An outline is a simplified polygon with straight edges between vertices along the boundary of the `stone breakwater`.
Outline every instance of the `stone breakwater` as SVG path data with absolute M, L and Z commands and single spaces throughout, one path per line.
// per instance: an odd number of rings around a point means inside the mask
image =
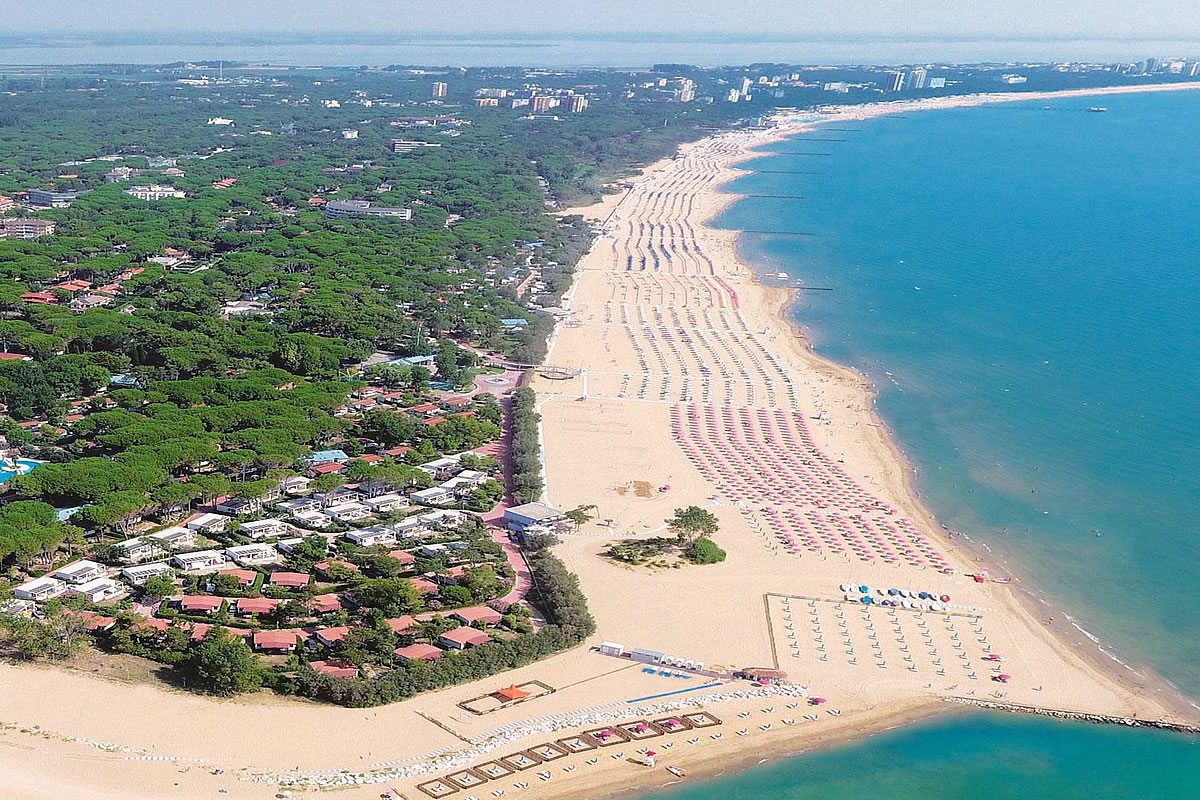
M 1152 728 L 1193 735 L 1200 735 L 1200 726 L 1161 720 L 1148 720 L 1119 716 L 1067 711 L 1047 708 L 961 697 L 946 698 L 946 702 L 992 710 L 1034 715 L 1066 720 L 1085 722 L 1096 724 L 1108 724 Z
M 639 704 L 606 711 L 546 720 L 497 732 L 474 745 L 448 754 L 400 766 L 357 772 L 345 771 L 260 773 L 242 779 L 247 781 L 299 788 L 332 788 L 374 784 L 441 774 L 464 768 L 492 752 L 532 736 L 538 736 L 563 730 L 590 727 L 691 709 L 698 709 L 715 704 L 751 699 L 780 697 L 809 698 L 806 686 L 783 684 L 720 693 L 653 704 Z

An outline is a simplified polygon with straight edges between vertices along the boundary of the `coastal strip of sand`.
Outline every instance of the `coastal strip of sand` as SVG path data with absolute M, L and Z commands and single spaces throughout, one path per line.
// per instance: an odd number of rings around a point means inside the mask
M 340 798 L 374 798 L 391 789 L 409 797 L 589 797 L 677 780 L 663 767 L 676 766 L 692 778 L 862 735 L 951 707 L 955 698 L 1129 718 L 1189 721 L 1165 689 L 1152 681 L 1119 681 L 1050 632 L 1009 584 L 975 580 L 977 557 L 941 533 L 910 490 L 908 469 L 873 410 L 870 388 L 860 375 L 815 356 L 787 318 L 790 291 L 761 285 L 736 253 L 737 234 L 705 224 L 737 197 L 719 189 L 758 148 L 815 122 L 794 116 L 772 129 L 726 132 L 689 145 L 630 180 L 630 188 L 593 210 L 603 231 L 581 263 L 565 304 L 570 314 L 556 332 L 548 363 L 572 367 L 573 378 L 533 377 L 543 421 L 548 500 L 561 508 L 595 504 L 598 518 L 565 535 L 557 551 L 579 577 L 600 627 L 593 642 L 492 679 L 447 689 L 381 708 L 349 709 L 261 696 L 224 701 L 62 669 L 0 664 L 0 783 L 13 798 L 272 798 L 282 784 L 296 790 L 337 789 Z M 602 555 L 610 540 L 662 536 L 673 509 L 694 504 L 716 513 L 727 561 L 711 566 L 628 567 Z M 482 715 L 463 710 L 471 698 L 536 680 L 554 691 Z M 636 662 L 597 651 L 605 640 L 704 663 L 708 673 Z M 994 101 L 969 98 L 844 108 L 833 120 Z M 711 677 L 720 667 L 769 667 L 787 673 L 787 687 L 763 687 Z M 993 102 L 1105 93 L 1006 94 Z M 634 763 L 645 749 L 658 753 L 654 769 Z

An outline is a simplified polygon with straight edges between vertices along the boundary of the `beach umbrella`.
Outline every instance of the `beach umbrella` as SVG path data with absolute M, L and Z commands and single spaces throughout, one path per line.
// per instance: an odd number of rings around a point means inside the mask
M 949 595 L 944 594 L 940 596 L 940 598 L 941 602 L 945 603 L 950 601 L 950 599 L 951 599 Z
M 870 587 L 866 585 L 860 585 L 859 590 L 864 594 L 868 592 Z
M 1001 674 L 997 676 L 997 680 L 1001 682 L 1007 682 L 1011 680 L 1011 676 L 1007 674 Z

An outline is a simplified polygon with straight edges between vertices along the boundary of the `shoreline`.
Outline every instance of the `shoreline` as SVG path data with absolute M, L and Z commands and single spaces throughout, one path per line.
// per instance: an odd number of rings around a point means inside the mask
M 1061 600 L 1045 597 L 1021 578 L 1019 560 L 1014 570 L 985 541 L 944 527 L 926 503 L 917 486 L 918 469 L 877 407 L 878 391 L 870 375 L 817 353 L 811 334 L 793 312 L 800 297 L 799 291 L 790 287 L 765 284 L 760 280 L 768 271 L 742 257 L 740 230 L 711 227 L 711 223 L 745 196 L 732 192 L 719 192 L 732 198 L 701 224 L 711 230 L 735 232 L 735 255 L 765 290 L 781 292 L 785 299 L 773 312 L 779 324 L 787 326 L 814 359 L 844 371 L 859 383 L 884 441 L 905 471 L 905 488 L 918 515 L 936 535 L 968 553 L 975 564 L 992 572 L 1003 572 L 1009 579 L 1013 595 L 1021 600 L 1026 612 L 1053 633 L 1058 642 L 1091 664 L 1095 669 L 1136 693 L 1151 692 L 1181 716 L 1195 715 L 1200 706 L 1148 663 L 1131 657 L 1123 658 L 1101 638 L 1079 626 Z M 756 174 L 754 170 L 737 167 L 743 162 L 772 155 L 761 148 L 805 132 L 849 119 L 864 120 L 912 111 L 945 110 L 1013 102 L 1096 96 L 1200 90 L 1200 81 L 1043 92 L 993 93 L 833 108 L 829 116 L 804 121 L 783 134 L 768 136 L 750 148 L 746 155 L 728 163 L 744 175 Z M 737 179 L 740 175 L 720 181 L 715 190 Z

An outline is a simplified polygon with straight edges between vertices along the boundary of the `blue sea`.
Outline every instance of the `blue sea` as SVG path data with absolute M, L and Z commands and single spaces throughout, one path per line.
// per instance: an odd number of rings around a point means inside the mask
M 813 233 L 809 236 L 743 234 L 742 255 L 765 274 L 788 273 L 787 284 L 830 287 L 832 292 L 802 292 L 793 312 L 822 354 L 867 373 L 879 389 L 878 407 L 917 472 L 917 487 L 942 523 L 991 548 L 997 562 L 1047 599 L 1046 617 L 1064 613 L 1135 669 L 1151 666 L 1193 698 L 1200 697 L 1200 615 L 1195 605 L 1200 577 L 1200 148 L 1200 92 L 1082 98 L 916 113 L 825 127 L 769 147 L 776 153 L 746 164 L 762 170 L 727 187 L 738 193 L 800 195 L 806 199 L 746 198 L 718 221 L 726 228 Z M 1171 798 L 1194 795 L 1200 785 L 1200 744 L 1183 737 L 987 715 L 952 718 L 667 795 L 672 799 L 842 797 L 861 792 L 896 799 L 1002 797 Z M 1091 104 L 1107 105 L 1108 113 L 1087 113 Z

